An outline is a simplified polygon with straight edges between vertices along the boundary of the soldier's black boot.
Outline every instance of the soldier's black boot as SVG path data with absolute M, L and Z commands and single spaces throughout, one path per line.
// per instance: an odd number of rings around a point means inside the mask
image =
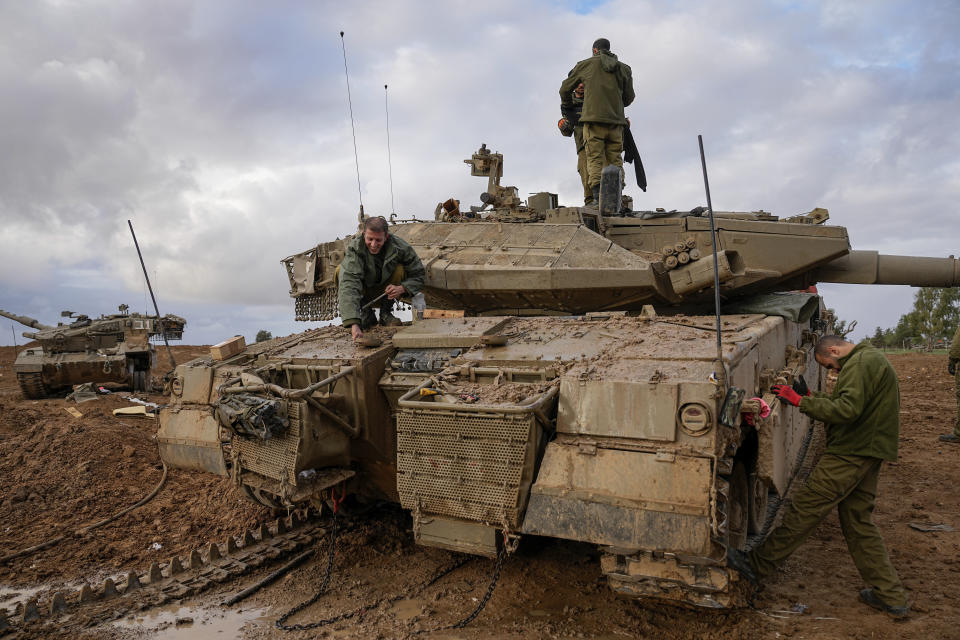
M 401 320 L 396 317 L 392 314 L 393 304 L 394 300 L 388 300 L 380 306 L 380 319 L 379 321 L 382 326 L 399 326 L 403 324 Z
M 905 605 L 895 607 L 886 605 L 876 594 L 872 588 L 868 588 L 860 591 L 860 600 L 873 608 L 883 612 L 896 619 L 908 617 L 909 613 L 909 607 Z
M 727 548 L 727 566 L 741 574 L 745 578 L 753 585 L 758 585 L 758 579 L 746 553 L 734 548 Z
M 377 319 L 375 314 L 372 308 L 366 308 L 361 313 L 361 318 L 360 325 L 362 330 L 367 330 L 371 328 L 376 325 Z
M 592 202 L 590 206 L 599 208 L 600 188 L 599 184 L 592 187 Z

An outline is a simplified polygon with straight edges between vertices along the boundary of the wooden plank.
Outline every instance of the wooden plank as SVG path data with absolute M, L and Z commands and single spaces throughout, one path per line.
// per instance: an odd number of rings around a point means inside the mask
M 246 346 L 244 337 L 239 335 L 212 346 L 210 351 L 213 359 L 217 361 L 221 361 L 231 357 L 245 350 Z

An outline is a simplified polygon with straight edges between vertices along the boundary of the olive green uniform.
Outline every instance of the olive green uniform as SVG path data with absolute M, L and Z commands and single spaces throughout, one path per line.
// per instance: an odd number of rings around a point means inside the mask
M 948 355 L 949 361 L 957 365 L 957 371 L 954 376 L 955 378 L 955 385 L 956 397 L 958 408 L 958 413 L 953 432 L 953 435 L 960 437 L 960 328 L 959 326 L 953 337 L 950 350 Z
M 794 497 L 780 526 L 771 533 L 760 546 L 748 553 L 750 564 L 759 577 L 768 575 L 799 546 L 833 508 L 837 508 L 842 531 L 854 563 L 864 580 L 888 607 L 906 606 L 906 593 L 889 559 L 883 539 L 872 518 L 882 460 L 897 460 L 899 421 L 899 396 L 898 383 L 894 370 L 883 354 L 866 344 L 859 344 L 846 356 L 839 359 L 841 368 L 835 388 L 831 394 L 820 392 L 802 399 L 799 408 L 801 412 L 826 424 L 826 450 L 805 484 Z
M 343 326 L 348 327 L 361 322 L 361 308 L 364 303 L 382 294 L 387 284 L 401 284 L 410 296 L 419 292 L 424 284 L 425 270 L 420 258 L 407 242 L 393 235 L 389 235 L 381 250 L 375 255 L 371 254 L 364 243 L 363 234 L 359 235 L 348 244 L 345 256 L 338 269 L 339 288 L 338 300 Z M 392 308 L 392 301 L 388 301 L 380 310 Z
M 587 183 L 591 188 L 599 185 L 603 167 L 612 164 L 622 168 L 623 126 L 627 124 L 623 108 L 632 103 L 635 97 L 631 68 L 617 59 L 616 55 L 608 51 L 599 51 L 597 55 L 578 62 L 560 87 L 561 107 L 572 105 L 572 92 L 580 82 L 584 83 L 584 100 L 580 121 L 582 125 L 588 177 Z

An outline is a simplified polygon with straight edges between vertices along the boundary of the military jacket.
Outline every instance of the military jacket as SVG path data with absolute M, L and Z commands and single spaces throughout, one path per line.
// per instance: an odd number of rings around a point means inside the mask
M 899 425 L 899 394 L 898 381 L 892 366 L 883 354 L 867 344 L 861 342 L 846 356 L 839 359 L 841 367 L 833 393 L 818 392 L 802 399 L 799 408 L 801 412 L 826 424 L 826 452 L 841 455 L 855 455 L 897 461 Z
M 391 234 L 380 251 L 383 256 L 382 266 L 378 266 L 378 261 L 365 245 L 362 233 L 350 242 L 340 266 L 338 298 L 339 307 L 344 327 L 360 323 L 360 309 L 365 292 L 383 290 L 398 266 L 404 266 L 404 278 L 401 283 L 409 295 L 416 295 L 424 285 L 425 271 L 423 264 L 413 248 L 405 241 Z
M 960 326 L 959 325 L 954 335 L 948 355 L 950 362 L 960 362 Z
M 599 54 L 578 62 L 561 85 L 560 92 L 562 109 L 571 105 L 573 91 L 582 80 L 585 88 L 584 99 L 580 122 L 617 125 L 627 125 L 624 108 L 632 103 L 635 97 L 633 86 L 631 68 L 617 59 L 616 55 L 602 50 Z

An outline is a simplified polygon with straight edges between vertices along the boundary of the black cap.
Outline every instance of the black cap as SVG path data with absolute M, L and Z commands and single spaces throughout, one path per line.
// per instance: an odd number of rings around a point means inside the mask
M 593 43 L 592 47 L 593 49 L 609 51 L 610 49 L 610 43 L 608 39 L 604 38 L 599 38 Z

